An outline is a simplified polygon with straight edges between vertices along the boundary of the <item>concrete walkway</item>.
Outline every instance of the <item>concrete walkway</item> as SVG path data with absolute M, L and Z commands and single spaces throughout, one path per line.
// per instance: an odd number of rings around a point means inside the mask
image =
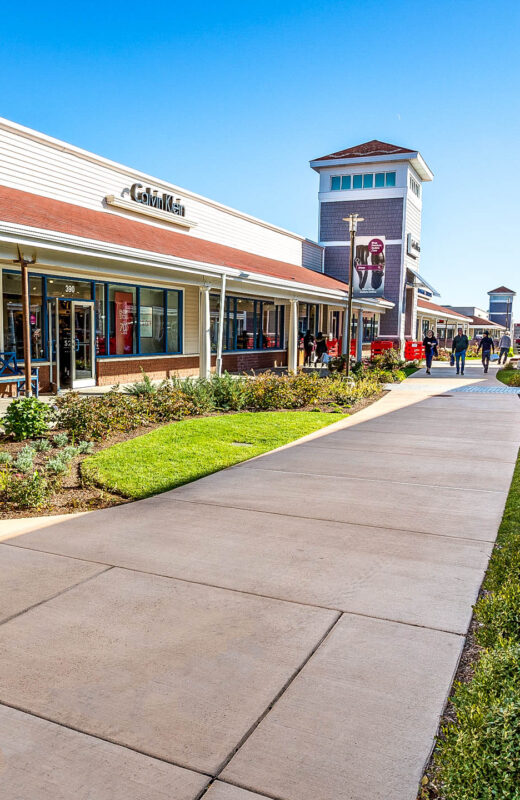
M 481 392 L 502 386 L 473 364 L 458 381 L 450 368 L 437 366 L 430 378 L 420 372 L 360 414 L 300 442 L 165 494 L 141 502 L 68 518 L 0 524 L 0 565 L 3 583 L 0 599 L 0 778 L 3 800 L 199 800 L 413 800 L 453 676 L 502 513 L 520 441 L 520 402 L 515 393 Z

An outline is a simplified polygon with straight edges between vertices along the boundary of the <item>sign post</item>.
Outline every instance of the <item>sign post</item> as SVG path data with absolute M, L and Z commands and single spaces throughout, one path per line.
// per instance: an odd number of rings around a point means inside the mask
M 342 219 L 349 223 L 350 237 L 350 250 L 349 267 L 348 290 L 347 318 L 346 333 L 346 376 L 349 377 L 350 373 L 350 358 L 352 326 L 352 310 L 353 288 L 354 255 L 355 237 L 358 222 L 365 221 L 356 212 Z

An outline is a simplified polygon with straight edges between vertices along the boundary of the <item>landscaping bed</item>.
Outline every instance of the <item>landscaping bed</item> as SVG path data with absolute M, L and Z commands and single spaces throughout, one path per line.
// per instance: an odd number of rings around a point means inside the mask
M 519 455 L 499 532 L 474 615 L 450 699 L 442 719 L 437 744 L 419 791 L 418 800 L 520 800 L 520 459 Z
M 322 378 L 318 374 L 278 375 L 272 373 L 236 378 L 226 375 L 205 380 L 169 380 L 155 386 L 144 374 L 142 380 L 122 392 L 116 387 L 105 395 L 82 397 L 73 392 L 58 397 L 52 407 L 32 397 L 12 402 L 2 422 L 6 432 L 0 441 L 0 518 L 21 517 L 44 513 L 51 514 L 93 509 L 124 502 L 125 488 L 121 482 L 121 474 L 113 481 L 113 468 L 109 477 L 99 476 L 88 467 L 83 468 L 83 462 L 91 454 L 171 423 L 180 424 L 179 437 L 185 423 L 198 417 L 212 418 L 248 412 L 251 418 L 260 412 L 285 411 L 275 422 L 264 414 L 264 431 L 251 419 L 246 447 L 233 444 L 227 453 L 218 453 L 217 439 L 210 423 L 203 424 L 207 441 L 199 440 L 199 447 L 209 449 L 204 462 L 199 452 L 186 450 L 184 460 L 199 462 L 199 467 L 192 469 L 177 458 L 175 469 L 184 482 L 236 462 L 240 449 L 239 461 L 283 444 L 357 410 L 381 395 L 383 383 L 399 369 L 397 365 L 362 367 L 351 380 L 337 374 Z M 178 484 L 165 477 L 158 459 L 148 454 L 150 470 L 162 476 L 154 486 L 128 490 L 127 497 L 145 496 L 139 492 L 153 493 Z M 171 459 L 165 441 L 175 450 L 175 435 L 158 434 L 164 459 Z M 133 470 L 141 457 L 136 451 L 134 462 L 125 462 L 126 470 Z M 227 422 L 222 428 L 227 430 L 240 440 L 237 430 Z M 195 428 L 187 426 L 195 439 Z M 118 494 L 111 490 L 116 485 Z
M 498 380 L 504 384 L 509 386 L 520 387 L 520 369 L 516 369 L 512 367 L 507 366 L 499 371 L 498 369 L 496 376 Z

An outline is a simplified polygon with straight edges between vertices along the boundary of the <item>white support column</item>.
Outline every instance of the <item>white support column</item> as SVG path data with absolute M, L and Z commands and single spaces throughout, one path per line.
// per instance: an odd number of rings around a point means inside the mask
M 199 375 L 202 379 L 210 377 L 211 357 L 210 324 L 210 314 L 209 287 L 204 286 L 200 288 L 199 303 L 199 350 L 200 354 L 199 361 Z
M 360 307 L 358 311 L 357 326 L 357 336 L 356 357 L 356 361 L 359 362 L 362 360 L 363 340 L 363 311 Z
M 293 374 L 297 373 L 298 361 L 298 300 L 290 300 L 289 328 L 288 335 L 288 371 Z
M 226 276 L 225 273 L 222 277 L 220 299 L 219 319 L 218 338 L 217 348 L 216 367 L 216 373 L 219 377 L 222 373 L 222 362 L 223 340 L 225 317 L 226 284 Z

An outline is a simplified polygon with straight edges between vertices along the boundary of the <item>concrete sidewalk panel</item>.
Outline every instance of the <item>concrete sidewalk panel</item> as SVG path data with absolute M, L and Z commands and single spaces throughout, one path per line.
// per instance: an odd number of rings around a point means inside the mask
M 309 473 L 318 476 L 330 476 L 360 478 L 373 478 L 375 473 L 383 480 L 387 479 L 402 482 L 419 483 L 427 485 L 487 490 L 491 488 L 507 491 L 510 485 L 515 464 L 508 462 L 498 462 L 493 468 L 493 474 L 491 482 L 489 471 L 482 468 L 482 464 L 475 460 L 451 458 L 447 459 L 433 455 L 426 459 L 421 455 L 410 455 L 404 459 L 401 453 L 383 452 L 376 455 L 372 452 L 345 450 L 324 447 L 323 441 L 320 447 L 315 447 L 312 443 L 282 450 L 276 453 L 264 455 L 234 467 L 236 469 L 262 469 L 278 471 Z
M 0 596 L 0 623 L 34 605 L 50 598 L 76 584 L 105 570 L 107 566 L 94 564 L 61 556 L 17 548 L 0 544 L 0 572 L 2 576 Z
M 183 766 L 214 773 L 314 648 L 336 618 L 338 613 L 124 570 L 114 569 L 0 626 L 0 645 L 3 655 L 0 701 L 91 734 Z
M 222 505 L 310 518 L 386 527 L 391 523 L 392 528 L 489 541 L 494 541 L 508 492 L 483 492 L 387 481 L 373 480 L 331 478 L 325 481 L 311 475 L 248 469 L 230 469 L 207 477 L 196 482 L 173 490 L 171 496 L 193 502 Z
M 258 594 L 464 633 L 467 629 L 491 548 L 489 543 L 342 523 L 330 522 L 229 508 L 181 502 L 163 495 L 149 500 L 97 513 L 90 519 L 18 537 L 13 543 L 124 567 Z
M 415 800 L 418 786 L 463 644 L 463 637 L 426 629 L 347 615 L 341 619 L 328 638 L 223 771 L 222 777 L 275 797 L 294 800 Z
M 486 447 L 488 442 L 497 443 L 511 443 L 520 446 L 520 429 L 518 425 L 501 422 L 495 419 L 480 425 L 469 418 L 464 421 L 456 420 L 447 416 L 443 418 L 440 414 L 438 419 L 430 418 L 426 419 L 413 407 L 402 411 L 375 418 L 363 423 L 363 427 L 370 430 L 407 434 L 448 437 L 457 440 L 461 439 L 470 441 L 479 440 L 482 448 Z
M 455 444 L 452 438 L 445 435 L 440 436 L 432 434 L 426 429 L 420 434 L 379 430 L 362 425 L 345 429 L 307 443 L 306 446 L 345 449 L 364 450 L 377 453 L 390 452 L 400 453 L 404 455 L 423 455 L 426 459 L 430 456 L 437 456 L 449 459 L 453 458 L 477 460 L 483 464 L 491 462 L 507 461 L 514 464 L 520 447 L 516 443 L 492 442 L 487 441 L 484 448 L 475 431 L 472 439 L 458 439 Z
M 195 800 L 209 780 L 206 776 L 157 760 L 4 706 L 0 706 L 0 791 L 2 800 L 145 800 Z

